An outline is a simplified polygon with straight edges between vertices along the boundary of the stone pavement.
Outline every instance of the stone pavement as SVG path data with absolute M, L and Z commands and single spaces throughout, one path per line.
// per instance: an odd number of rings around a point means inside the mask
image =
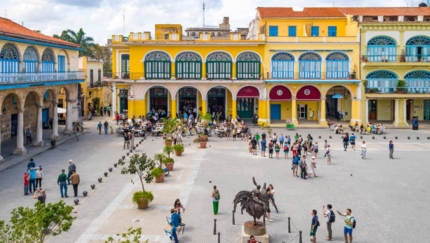
M 273 132 L 293 135 L 297 132 L 305 136 L 310 133 L 322 148 L 324 138 L 330 141 L 333 151 L 332 166 L 327 166 L 323 158 L 318 158 L 316 172 L 318 177 L 305 180 L 291 176 L 291 159 L 270 159 L 248 154 L 246 143 L 240 140 L 235 142 L 211 137 L 207 149 L 198 149 L 196 144 L 191 144 L 192 138 L 184 137 L 185 151 L 183 157 L 176 157 L 175 170 L 160 184 L 153 183 L 145 186 L 154 193 L 155 199 L 147 210 L 139 210 L 130 202 L 133 192 L 140 189 L 140 185 L 131 183 L 133 175 L 121 175 L 118 167 L 106 179 L 102 174 L 126 152 L 122 150 L 122 139 L 111 135 L 98 135 L 95 130 L 89 129 L 92 133 L 81 136 L 79 142 L 71 141 L 55 150 L 50 150 L 35 157 L 36 163 L 43 165 L 45 175 L 43 188 L 47 190 L 48 202 L 60 200 L 56 179 L 61 168 L 67 168 L 67 159 L 74 159 L 81 177 L 80 196 L 84 189 L 92 193 L 86 198 L 80 197 L 81 203 L 75 210 L 77 218 L 70 232 L 50 238 L 48 242 L 101 242 L 114 234 L 124 232 L 130 227 L 142 227 L 144 238 L 154 242 L 170 242 L 163 232 L 166 223 L 165 219 L 176 198 L 180 198 L 186 208 L 182 218 L 186 226 L 184 234 L 179 236 L 180 242 L 218 242 L 213 234 L 213 218 L 211 196 L 212 185 L 216 184 L 221 191 L 220 213 L 217 217 L 217 231 L 221 232 L 221 242 L 238 242 L 243 222 L 250 220 L 249 216 L 236 213 L 236 226 L 231 221 L 232 200 L 239 190 L 253 190 L 252 175 L 260 185 L 266 182 L 274 185 L 276 202 L 280 210 L 279 214 L 272 213 L 273 222 L 267 222 L 267 229 L 271 242 L 298 242 L 298 231 L 303 230 L 303 240 L 308 241 L 312 209 L 317 209 L 321 224 L 317 236 L 318 242 L 324 241 L 326 230 L 321 210 L 323 205 L 331 203 L 335 209 L 344 212 L 346 208 L 351 208 L 357 220 L 357 227 L 354 232 L 355 242 L 425 242 L 430 236 L 424 227 L 430 215 L 425 209 L 430 198 L 427 176 L 430 166 L 426 161 L 426 151 L 430 148 L 429 131 L 389 130 L 385 140 L 380 136 L 363 136 L 369 146 L 366 160 L 361 159 L 359 150 L 343 152 L 341 136 L 322 129 L 300 129 L 293 132 L 275 128 Z M 18 205 L 33 205 L 34 199 L 22 196 L 22 175 L 26 162 L 0 173 L 1 195 L 9 195 L 0 199 L 3 206 L 0 210 L 0 219 L 8 219 L 10 211 Z M 138 149 L 146 152 L 151 156 L 163 148 L 162 139 L 149 137 Z M 333 228 L 335 242 L 343 242 L 343 223 L 338 215 Z M 393 138 L 395 145 L 394 161 L 388 159 L 388 140 Z M 291 217 L 291 235 L 287 231 L 287 217 Z M 72 206 L 73 196 L 64 201 Z M 96 184 L 96 191 L 89 188 L 92 183 Z M 98 177 L 103 177 L 103 183 L 96 182 Z M 262 130 L 255 128 L 253 132 L 257 131 L 261 134 Z M 362 140 L 358 136 L 357 145 Z M 69 197 L 73 188 L 69 187 Z

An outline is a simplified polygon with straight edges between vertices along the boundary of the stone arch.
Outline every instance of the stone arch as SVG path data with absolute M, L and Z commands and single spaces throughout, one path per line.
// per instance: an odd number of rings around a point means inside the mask
M 39 63 L 41 60 L 41 56 L 39 51 L 35 46 L 31 45 L 29 45 L 25 50 L 23 56 L 23 61 L 28 60 L 32 60 L 33 62 L 34 58 L 32 52 L 34 51 L 36 55 L 36 59 Z
M 39 90 L 32 90 L 25 93 L 24 94 L 24 107 L 27 102 L 30 95 L 34 94 L 37 102 L 36 106 L 37 105 L 43 105 L 43 94 L 41 94 Z
M 172 62 L 174 60 L 171 55 L 167 52 L 163 50 L 152 50 L 148 52 L 144 55 L 142 62 L 143 61 L 148 61 L 150 57 L 150 54 L 155 54 L 153 53 L 157 54 L 159 52 L 160 54 L 164 54 L 169 57 L 169 60 L 167 60 Z
M 9 42 L 5 43 L 2 47 L 1 45 L 0 52 L 0 59 L 1 57 L 1 53 L 4 47 L 5 48 L 9 48 L 6 46 L 10 45 L 14 47 L 15 51 L 16 51 L 18 56 L 18 60 L 21 61 L 23 58 L 23 54 L 22 52 L 16 43 Z
M 11 104 L 15 106 L 16 106 L 17 110 L 21 110 L 25 107 L 23 107 L 24 103 L 22 96 L 21 96 L 17 93 L 14 91 L 9 91 L 9 92 L 5 94 L 3 100 L 1 102 L 1 109 L 2 111 L 5 107 L 5 100 L 10 96 L 12 96 L 13 103 L 17 102 L 15 103 L 17 104 Z
M 204 94 L 204 97 L 207 101 L 208 96 L 208 92 L 213 88 L 215 88 L 220 87 L 225 88 L 230 91 L 232 95 L 232 99 L 236 99 L 236 93 L 232 91 L 232 89 L 225 85 L 220 84 L 218 85 L 213 85 L 208 88 Z M 203 99 L 203 96 L 202 97 Z
M 44 101 L 47 93 L 49 94 L 49 101 L 58 101 L 58 92 L 59 94 L 58 90 L 51 88 L 47 88 L 49 89 L 43 90 L 43 96 L 44 98 L 43 97 Z
M 313 90 L 318 91 L 319 97 L 320 98 L 310 98 L 308 99 L 315 100 L 320 100 L 322 97 L 322 93 L 321 91 L 317 86 L 305 84 L 306 85 L 303 85 L 297 89 L 297 93 L 296 91 L 295 94 L 296 99 L 305 100 L 307 99 L 302 99 L 297 96 L 300 96 L 300 92 L 303 91 L 301 90 L 307 87 L 311 88 Z
M 325 88 L 325 92 L 321 92 L 321 97 L 325 97 L 328 92 L 331 89 L 337 86 L 345 88 L 350 93 L 352 97 L 356 98 L 356 95 L 351 88 L 347 85 L 337 84 L 332 84 L 334 85 L 330 85 L 326 90 Z
M 198 87 L 193 85 L 183 85 L 179 87 L 173 92 L 175 93 L 172 93 L 172 97 L 176 97 L 177 96 L 180 89 L 189 87 L 190 88 L 194 88 L 199 91 L 203 98 L 204 93 L 201 89 L 201 88 Z
M 153 88 L 158 87 L 162 87 L 166 89 L 167 90 L 168 90 L 170 97 L 174 97 L 172 95 L 173 93 L 169 88 L 168 86 L 161 84 L 156 84 L 152 85 L 148 87 L 144 90 L 144 97 L 146 97 L 147 91 L 148 93 L 150 89 Z
M 63 53 L 64 53 L 64 55 L 66 59 L 66 71 L 70 71 L 70 61 L 69 52 L 68 54 L 67 50 L 63 49 L 60 49 L 57 56 Z
M 246 84 L 242 86 L 240 86 L 237 90 L 237 91 L 235 95 L 235 97 L 237 97 L 239 92 L 244 88 L 247 87 L 252 87 L 258 90 L 259 96 L 258 94 L 258 99 L 262 99 L 263 92 L 261 90 L 258 86 L 251 84 Z

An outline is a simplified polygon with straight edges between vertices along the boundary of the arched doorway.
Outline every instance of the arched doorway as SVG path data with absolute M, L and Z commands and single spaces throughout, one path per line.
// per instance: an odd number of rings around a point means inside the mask
M 152 113 L 156 112 L 159 114 L 166 114 L 167 116 L 169 109 L 169 91 L 164 87 L 160 86 L 156 86 L 149 89 L 149 112 Z
M 199 104 L 198 103 L 198 91 L 195 87 L 187 86 L 178 90 L 177 98 L 178 102 L 178 110 L 179 116 L 177 117 L 184 117 L 181 115 L 185 113 L 184 112 L 190 113 L 190 111 L 192 112 L 194 117 L 196 117 Z
M 326 96 L 326 111 L 327 115 L 334 119 L 338 121 L 347 121 L 351 120 L 352 116 L 352 103 L 351 94 L 349 90 L 343 86 L 337 85 L 339 86 L 334 86 L 327 91 Z
M 255 109 L 258 105 L 258 98 L 260 97 L 260 93 L 258 89 L 256 87 L 250 86 L 245 86 L 240 89 L 237 94 L 236 104 L 237 108 L 237 115 L 242 119 L 248 119 L 253 117 L 254 113 L 256 113 L 256 109 Z
M 292 118 L 292 111 L 291 107 L 292 105 L 291 103 L 292 95 L 289 89 L 286 87 L 282 85 L 277 85 L 272 88 L 269 93 L 270 103 L 270 120 L 273 121 L 279 120 L 290 119 Z
M 232 95 L 230 91 L 226 88 L 222 86 L 217 86 L 210 89 L 207 94 L 207 111 L 211 113 L 212 115 L 216 114 L 216 119 L 223 120 L 226 118 L 226 113 L 228 112 L 227 107 L 231 107 L 231 105 L 229 106 L 228 102 L 232 100 Z
M 297 102 L 297 119 L 302 120 L 317 120 L 318 117 L 316 112 L 319 111 L 319 103 L 321 100 L 321 94 L 318 88 L 308 85 L 303 87 L 297 92 L 296 96 Z
M 26 154 L 26 149 L 24 145 L 24 119 L 21 100 L 16 93 L 8 93 L 5 97 L 1 103 L 1 110 L 0 117 L 2 121 L 2 126 L 0 127 L 2 136 L 0 137 L 1 141 L 0 146 L 2 146 L 0 158 L 1 160 L 3 155 L 5 159 L 13 154 Z M 16 147 L 12 146 L 16 143 Z

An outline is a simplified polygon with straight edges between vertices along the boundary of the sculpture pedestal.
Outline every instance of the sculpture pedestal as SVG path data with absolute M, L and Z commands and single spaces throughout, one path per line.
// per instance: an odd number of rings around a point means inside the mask
M 246 221 L 242 227 L 241 243 L 247 243 L 249 239 L 250 235 L 254 235 L 255 239 L 259 242 L 264 243 L 269 243 L 269 236 L 266 232 L 266 228 L 264 224 L 262 222 L 258 221 L 257 220 L 257 225 L 253 226 L 254 222 L 252 221 Z

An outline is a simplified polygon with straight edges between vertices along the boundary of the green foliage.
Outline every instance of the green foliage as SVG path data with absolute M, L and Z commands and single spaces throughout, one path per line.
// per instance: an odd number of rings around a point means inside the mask
M 208 140 L 208 136 L 204 135 L 199 135 L 198 137 L 193 140 L 193 143 L 207 142 Z
M 148 191 L 142 192 L 143 191 L 139 191 L 134 193 L 132 198 L 132 202 L 137 203 L 138 203 L 138 199 L 143 198 L 141 199 L 148 200 L 150 202 L 154 200 L 154 196 L 153 196 L 152 192 Z
M 153 169 L 152 169 L 150 173 L 152 176 L 156 177 L 160 177 L 164 172 L 164 170 L 158 167 L 157 167 Z
M 103 61 L 103 72 L 104 74 L 111 73 L 112 71 L 112 53 L 110 47 L 105 46 L 101 46 L 98 44 L 96 44 L 92 46 L 91 45 L 90 49 L 92 53 L 92 57 L 100 61 Z
M 174 152 L 174 150 L 172 146 L 165 146 L 163 150 L 164 153 L 166 153 L 168 158 L 170 158 L 170 154 Z
M 71 228 L 72 224 L 75 219 L 71 214 L 74 207 L 66 205 L 62 200 L 57 203 L 50 203 L 46 205 L 39 202 L 35 204 L 34 208 L 25 207 L 20 207 L 16 208 L 11 212 L 12 216 L 9 224 L 6 224 L 2 221 L 0 221 L 0 242 L 4 243 L 21 242 L 36 242 L 43 243 L 49 235 L 55 236 L 67 231 Z
M 142 187 L 142 191 L 145 192 L 143 181 L 147 183 L 151 183 L 153 179 L 153 177 L 151 174 L 151 170 L 155 168 L 156 164 L 155 161 L 150 158 L 147 157 L 146 153 L 144 153 L 140 156 L 137 154 L 133 154 L 130 158 L 130 160 L 128 166 L 123 168 L 121 172 L 121 174 L 137 174 L 139 177 Z M 123 163 L 120 165 L 124 165 Z
M 211 113 L 209 113 L 203 114 L 203 112 L 199 112 L 199 116 L 202 121 L 204 121 L 211 122 L 213 118 L 212 117 Z
M 162 131 L 165 133 L 169 134 L 171 137 L 174 131 L 175 132 L 180 124 L 180 120 L 179 120 L 175 118 L 164 118 L 163 120 L 162 118 L 163 127 Z
M 94 39 L 91 37 L 87 37 L 85 32 L 84 32 L 82 28 L 80 28 L 78 32 L 69 29 L 67 30 L 63 30 L 61 35 L 60 36 L 56 35 L 53 37 L 57 38 L 80 45 L 81 46 L 81 50 L 79 51 L 79 55 L 80 57 L 84 56 L 91 57 L 93 54 L 91 48 L 92 47 L 94 47 Z
M 402 80 L 398 80 L 397 87 L 398 88 L 404 88 L 406 85 L 406 81 Z
M 179 152 L 184 152 L 184 146 L 180 144 L 175 144 L 177 145 L 173 145 L 173 147 L 174 151 Z
M 173 163 L 174 161 L 174 159 L 172 158 L 166 158 L 163 160 L 163 164 L 169 163 Z
M 166 158 L 165 154 L 161 153 L 156 153 L 154 156 L 154 160 L 157 161 L 158 161 L 158 166 L 160 169 L 163 162 Z
M 134 229 L 131 227 L 130 227 L 127 232 L 128 233 L 116 234 L 116 235 L 118 239 L 114 239 L 113 237 L 109 237 L 107 241 L 103 242 L 106 243 L 141 243 L 140 238 L 142 234 L 142 230 L 139 226 L 139 228 Z M 143 242 L 146 243 L 149 241 L 147 240 Z

